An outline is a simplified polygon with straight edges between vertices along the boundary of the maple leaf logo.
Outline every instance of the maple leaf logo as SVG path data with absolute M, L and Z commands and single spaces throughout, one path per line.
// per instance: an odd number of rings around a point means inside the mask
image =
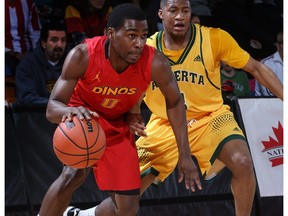
M 266 153 L 268 157 L 272 164 L 272 168 L 273 167 L 284 164 L 283 163 L 283 128 L 280 122 L 278 122 L 278 128 L 276 128 L 272 127 L 274 133 L 276 138 L 276 140 L 272 138 L 269 135 L 269 141 L 262 141 L 263 146 L 264 144 L 264 150 L 263 148 L 262 152 Z

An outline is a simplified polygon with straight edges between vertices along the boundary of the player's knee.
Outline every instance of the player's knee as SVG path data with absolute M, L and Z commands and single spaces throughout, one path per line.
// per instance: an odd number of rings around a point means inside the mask
M 240 172 L 242 175 L 246 173 L 248 174 L 253 172 L 253 163 L 251 157 L 248 155 L 238 155 L 236 160 L 235 161 L 236 170 Z
M 127 197 L 121 200 L 121 202 L 118 202 L 116 206 L 116 215 L 134 216 L 137 215 L 139 208 L 140 195 L 139 197 L 135 196 L 134 196 L 127 199 L 126 199 Z
M 118 208 L 118 214 L 116 215 L 121 215 L 134 216 L 138 214 L 139 206 L 139 202 L 129 202 L 131 203 L 127 203 L 127 205 L 122 205 L 122 206 Z

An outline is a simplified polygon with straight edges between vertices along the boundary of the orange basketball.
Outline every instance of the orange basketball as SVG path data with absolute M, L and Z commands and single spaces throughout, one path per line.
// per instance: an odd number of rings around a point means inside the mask
M 66 121 L 59 124 L 54 133 L 53 140 L 53 145 L 54 151 L 60 161 L 64 164 L 71 167 L 80 169 L 88 167 L 94 165 L 102 156 L 104 152 L 106 144 L 106 138 L 103 130 L 99 123 L 94 119 L 89 120 L 84 119 L 82 121 L 76 117 L 73 117 L 73 121 Z

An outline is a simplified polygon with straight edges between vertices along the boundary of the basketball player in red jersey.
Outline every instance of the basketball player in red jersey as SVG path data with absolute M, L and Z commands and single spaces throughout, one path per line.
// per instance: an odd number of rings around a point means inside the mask
M 201 185 L 197 169 L 191 158 L 187 135 L 186 118 L 184 104 L 176 81 L 167 58 L 162 54 L 146 44 L 148 29 L 146 17 L 139 7 L 132 4 L 121 4 L 113 9 L 107 24 L 107 36 L 95 37 L 75 47 L 68 55 L 65 61 L 62 72 L 52 91 L 47 108 L 47 118 L 54 123 L 72 119 L 72 115 L 82 119 L 89 119 L 93 116 L 98 117 L 99 122 L 104 130 L 107 140 L 105 153 L 97 164 L 97 168 L 93 169 L 98 187 L 102 190 L 109 191 L 114 204 L 113 208 L 104 201 L 96 208 L 96 215 L 116 215 L 135 216 L 138 212 L 140 196 L 140 175 L 138 159 L 134 137 L 128 126 L 129 119 L 139 118 L 139 122 L 145 124 L 139 114 L 130 112 L 136 106 L 141 96 L 146 90 L 151 80 L 155 81 L 165 97 L 166 108 L 168 117 L 175 134 L 176 139 L 179 146 L 179 163 L 180 179 L 185 181 L 186 188 L 194 191 L 196 186 L 201 190 Z M 79 170 L 64 166 L 62 173 L 49 188 L 43 200 L 39 216 L 61 216 L 71 200 L 72 194 L 85 180 L 91 168 Z M 76 211 L 71 215 L 77 215 Z

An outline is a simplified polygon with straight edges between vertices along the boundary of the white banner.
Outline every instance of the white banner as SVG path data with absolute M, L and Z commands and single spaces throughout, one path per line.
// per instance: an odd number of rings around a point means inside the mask
M 283 144 L 283 103 L 280 99 L 274 98 L 251 98 L 247 99 L 238 99 L 239 104 L 248 142 L 254 165 L 261 197 L 278 196 L 283 196 L 283 155 L 284 151 Z

